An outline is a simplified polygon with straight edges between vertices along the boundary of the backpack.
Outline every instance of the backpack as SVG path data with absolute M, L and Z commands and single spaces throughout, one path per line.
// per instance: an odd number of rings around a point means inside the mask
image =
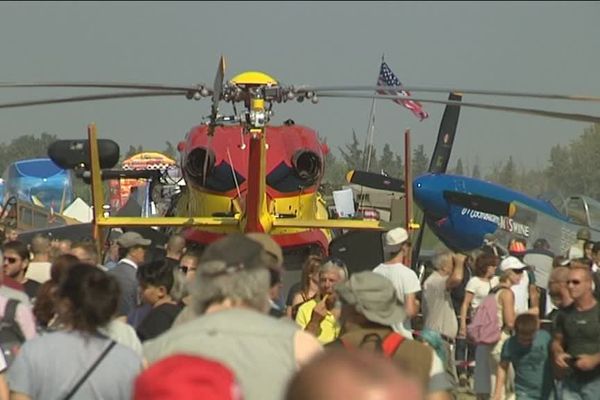
M 8 299 L 4 311 L 4 315 L 0 321 L 0 348 L 2 349 L 7 366 L 10 366 L 14 360 L 22 344 L 26 340 L 16 320 L 15 319 L 16 311 L 19 301 L 14 299 Z
M 467 338 L 476 344 L 495 344 L 500 340 L 501 334 L 501 321 L 498 320 L 498 306 L 495 296 L 499 289 L 497 290 L 492 290 L 484 299 L 475 312 L 467 328 Z

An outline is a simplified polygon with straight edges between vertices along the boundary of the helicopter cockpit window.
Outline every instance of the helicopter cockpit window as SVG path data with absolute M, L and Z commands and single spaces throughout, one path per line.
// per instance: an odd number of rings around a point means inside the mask
M 600 202 L 588 197 L 582 197 L 583 201 L 587 204 L 588 215 L 589 217 L 589 226 L 591 227 L 600 229 Z
M 584 225 L 588 225 L 588 218 L 586 210 L 586 204 L 581 197 L 572 197 L 567 200 L 566 209 L 567 215 L 576 223 Z

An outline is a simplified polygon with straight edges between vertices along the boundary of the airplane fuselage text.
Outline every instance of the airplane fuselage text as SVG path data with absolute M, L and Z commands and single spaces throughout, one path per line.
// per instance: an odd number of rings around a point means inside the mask
M 466 208 L 463 208 L 461 212 L 462 215 L 466 215 L 472 219 L 477 219 L 494 223 L 500 228 L 508 232 L 519 234 L 525 237 L 530 237 L 530 227 L 526 225 L 519 223 L 508 217 L 500 216 Z

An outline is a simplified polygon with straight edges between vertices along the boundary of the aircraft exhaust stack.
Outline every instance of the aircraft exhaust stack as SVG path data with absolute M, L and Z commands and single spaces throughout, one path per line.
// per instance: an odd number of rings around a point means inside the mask
M 323 170 L 323 164 L 320 156 L 314 152 L 309 150 L 299 150 L 294 155 L 292 159 L 292 164 L 296 173 L 308 186 L 313 184 L 321 178 Z
M 184 169 L 185 172 L 193 184 L 200 186 L 205 186 L 206 178 L 208 178 L 213 170 L 215 162 L 215 155 L 210 151 L 205 148 L 197 148 L 192 150 L 186 158 Z

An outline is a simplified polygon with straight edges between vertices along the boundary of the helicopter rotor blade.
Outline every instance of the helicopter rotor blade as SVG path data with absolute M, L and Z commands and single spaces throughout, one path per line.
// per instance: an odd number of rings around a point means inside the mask
M 578 95 L 552 94 L 511 91 L 490 90 L 447 88 L 440 88 L 424 86 L 336 86 L 311 87 L 301 86 L 295 89 L 295 93 L 300 93 L 313 92 L 319 95 L 323 92 L 340 91 L 399 91 L 401 90 L 413 92 L 434 93 L 456 93 L 491 96 L 514 97 L 565 100 L 596 102 L 600 102 L 600 96 Z
M 537 93 L 513 91 L 471 89 L 443 88 L 424 86 L 376 86 L 360 85 L 356 86 L 346 85 L 344 86 L 301 86 L 291 89 L 295 94 L 311 92 L 318 94 L 322 92 L 341 91 L 397 91 L 401 90 L 414 92 L 433 93 L 446 93 L 450 92 L 467 94 L 491 96 L 532 98 L 577 101 L 600 102 L 600 96 L 580 95 L 570 95 L 551 93 Z M 188 85 L 169 85 L 150 83 L 104 82 L 93 82 L 88 82 L 0 82 L 0 88 L 95 88 L 118 89 L 163 90 L 169 91 L 178 90 L 193 92 L 202 91 L 204 97 L 212 94 L 214 90 L 204 84 Z
M 212 136 L 216 127 L 216 122 L 218 115 L 218 106 L 222 96 L 223 89 L 223 85 L 225 70 L 225 58 L 221 55 L 214 82 L 212 96 L 211 111 L 208 131 L 208 135 Z
M 517 113 L 553 118 L 594 123 L 600 123 L 600 116 L 596 116 L 587 114 L 572 113 L 568 113 L 522 107 L 516 107 L 470 102 L 461 102 L 446 100 L 438 100 L 397 95 L 361 94 L 353 94 L 334 92 L 322 92 L 317 95 L 323 98 L 329 97 L 332 98 L 353 98 L 399 100 L 411 100 L 426 103 L 453 105 L 464 107 L 484 109 Z
M 174 85 L 168 85 L 148 83 L 136 83 L 114 82 L 34 82 L 26 83 L 0 82 L 0 89 L 3 88 L 89 88 L 112 89 L 128 89 L 151 90 L 180 91 L 195 92 L 204 91 L 203 97 L 212 94 L 212 89 L 203 84 L 199 84 L 190 86 Z
M 147 91 L 143 92 L 138 91 L 134 92 L 130 92 L 110 93 L 94 95 L 85 95 L 68 97 L 45 99 L 34 100 L 14 102 L 4 103 L 0 103 L 0 109 L 7 108 L 13 108 L 33 106 L 66 103 L 92 101 L 129 98 L 153 97 L 170 96 L 179 96 L 186 95 L 187 92 L 177 91 Z

